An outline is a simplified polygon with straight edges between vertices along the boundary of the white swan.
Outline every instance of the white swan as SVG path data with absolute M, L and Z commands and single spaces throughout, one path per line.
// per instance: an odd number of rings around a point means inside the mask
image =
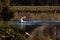
M 21 24 L 23 22 L 27 22 L 23 20 L 27 17 L 25 16 L 24 15 L 21 19 Z
M 21 29 L 23 29 L 23 27 L 25 31 L 25 25 L 26 21 L 23 20 L 27 17 L 25 16 L 24 15 L 21 19 Z

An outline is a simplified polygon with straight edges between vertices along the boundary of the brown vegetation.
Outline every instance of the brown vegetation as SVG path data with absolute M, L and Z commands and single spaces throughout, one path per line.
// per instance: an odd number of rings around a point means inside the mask
M 47 25 L 43 25 L 43 26 L 36 28 L 34 31 L 33 30 L 31 35 L 33 36 L 28 39 L 33 40 L 56 40 L 56 36 L 54 34 L 55 30 L 54 33 L 52 29 L 56 30 L 53 28 L 55 27 L 50 27 Z
M 37 14 L 31 13 L 27 13 L 21 14 L 20 12 L 19 16 L 17 13 L 16 16 L 15 15 L 14 20 L 19 19 L 20 20 L 22 16 L 27 16 L 26 20 L 60 20 L 60 14 L 58 13 L 52 14 L 54 13 L 42 13 L 38 14 L 37 12 Z
M 60 7 L 60 6 L 13 6 L 12 8 L 15 10 L 51 10 L 58 9 L 59 11 Z
M 33 14 L 35 13 L 28 13 L 30 12 L 27 13 L 23 12 L 18 14 L 18 12 L 17 12 L 14 18 L 15 20 L 18 19 L 19 19 L 23 16 L 27 16 L 27 20 L 60 20 L 60 13 L 54 13 L 56 14 L 52 13 L 41 13 L 37 14 L 39 13 Z M 15 6 L 11 7 L 16 11 L 19 10 L 47 10 L 45 11 L 50 10 L 60 10 L 60 6 Z

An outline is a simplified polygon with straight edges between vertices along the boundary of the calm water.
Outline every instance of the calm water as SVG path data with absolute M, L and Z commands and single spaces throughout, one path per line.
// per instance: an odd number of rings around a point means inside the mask
M 29 32 L 36 28 L 41 26 L 42 25 L 47 24 L 52 26 L 53 25 L 60 25 L 60 21 L 58 20 L 28 20 L 30 21 L 26 21 L 21 23 L 21 21 L 10 21 L 8 24 L 14 27 L 16 26 L 15 30 L 16 29 L 17 31 L 21 30 L 19 31 L 28 31 Z
M 60 25 L 60 21 L 58 20 L 30 20 L 28 21 L 22 22 L 22 24 L 27 25 L 35 25 L 46 24 L 55 24 L 59 23 Z M 10 25 L 21 25 L 21 21 L 13 21 L 8 24 Z

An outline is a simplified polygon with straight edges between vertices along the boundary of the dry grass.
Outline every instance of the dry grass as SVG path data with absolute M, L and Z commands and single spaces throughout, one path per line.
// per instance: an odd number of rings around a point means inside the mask
M 35 29 L 34 29 L 34 31 L 33 30 L 31 35 L 33 36 L 29 37 L 29 40 L 56 40 L 55 36 L 56 37 L 52 31 L 51 32 L 52 34 L 50 35 L 49 31 L 50 32 L 50 27 L 48 27 L 48 25 L 45 26 L 45 25 L 43 27 L 42 26 Z M 42 27 L 42 28 L 41 27 Z
M 38 14 L 30 13 L 21 13 L 23 14 L 20 13 L 18 17 L 17 13 L 13 19 L 14 20 L 20 19 L 18 20 L 20 20 L 22 16 L 26 16 L 28 17 L 24 20 L 60 20 L 60 14 L 58 13 L 55 14 L 51 13 L 42 13 Z
M 36 16 L 34 13 L 27 13 L 23 12 L 22 15 L 20 12 L 19 17 L 18 17 L 17 13 L 14 18 L 15 20 L 22 17 L 23 16 L 27 16 L 27 20 L 30 20 L 30 16 L 31 16 L 31 20 L 60 20 L 60 14 L 58 13 L 55 14 L 51 13 L 42 13 L 38 14 L 37 12 Z M 60 6 L 15 6 L 11 7 L 16 11 L 17 10 L 56 10 L 54 9 L 59 10 L 60 10 Z
M 59 11 L 60 7 L 60 6 L 13 6 L 12 8 L 15 10 L 51 10 L 58 9 Z

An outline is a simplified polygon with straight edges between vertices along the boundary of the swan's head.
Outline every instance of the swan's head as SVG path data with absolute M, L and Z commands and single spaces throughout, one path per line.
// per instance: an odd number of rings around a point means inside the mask
M 27 16 L 23 16 L 21 19 L 21 22 L 24 22 L 24 20 L 26 17 Z

